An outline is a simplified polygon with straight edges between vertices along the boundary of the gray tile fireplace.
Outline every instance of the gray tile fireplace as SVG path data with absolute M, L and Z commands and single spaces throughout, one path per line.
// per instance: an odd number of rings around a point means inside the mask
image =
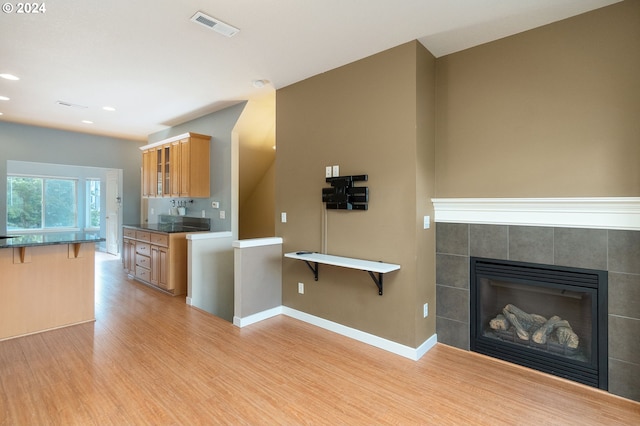
M 439 342 L 466 350 L 470 350 L 470 257 L 478 257 L 608 271 L 608 391 L 640 402 L 640 230 L 595 229 L 560 227 L 453 223 L 436 223 L 436 329 Z

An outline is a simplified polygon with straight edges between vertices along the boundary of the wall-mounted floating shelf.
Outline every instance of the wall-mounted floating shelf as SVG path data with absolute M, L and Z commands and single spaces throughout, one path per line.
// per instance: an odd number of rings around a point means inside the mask
M 383 295 L 383 274 L 390 272 L 395 271 L 400 269 L 400 265 L 359 259 L 323 254 L 305 251 L 285 253 L 285 257 L 304 261 L 314 274 L 315 281 L 318 281 L 319 264 L 324 264 L 366 271 L 371 277 L 378 288 L 378 294 Z

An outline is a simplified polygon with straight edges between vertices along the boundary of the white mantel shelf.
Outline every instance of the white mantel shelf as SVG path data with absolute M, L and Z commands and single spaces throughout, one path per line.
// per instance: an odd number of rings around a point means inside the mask
M 318 253 L 312 252 L 300 251 L 298 252 L 285 253 L 285 257 L 304 261 L 314 274 L 315 280 L 318 281 L 319 264 L 323 264 L 361 270 L 368 272 L 379 290 L 379 295 L 383 295 L 383 274 L 390 272 L 395 271 L 400 269 L 400 265 L 359 259 L 345 257 Z M 378 278 L 373 274 L 378 272 Z M 314 262 L 315 268 L 310 264 Z
M 453 223 L 490 224 L 532 226 L 609 229 L 634 230 L 640 230 L 640 197 L 595 197 L 591 198 L 440 198 L 432 199 L 435 211 L 435 222 Z

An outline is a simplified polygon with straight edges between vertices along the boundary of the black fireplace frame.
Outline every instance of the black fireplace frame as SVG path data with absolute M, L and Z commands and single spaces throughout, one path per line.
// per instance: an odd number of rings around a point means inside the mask
M 608 390 L 608 275 L 607 271 L 484 258 L 470 257 L 470 350 L 476 352 L 602 389 Z M 498 280 L 509 279 L 511 282 L 558 289 L 586 289 L 597 294 L 591 305 L 592 331 L 592 346 L 590 362 L 583 362 L 548 353 L 542 353 L 534 349 L 484 336 L 480 315 L 480 300 L 479 283 L 482 278 Z

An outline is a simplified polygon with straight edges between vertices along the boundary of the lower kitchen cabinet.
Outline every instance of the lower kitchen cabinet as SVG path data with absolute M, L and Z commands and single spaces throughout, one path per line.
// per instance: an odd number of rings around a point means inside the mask
M 123 227 L 123 266 L 129 275 L 139 281 L 157 288 L 174 295 L 181 295 L 186 293 L 187 285 L 187 246 L 186 233 L 164 233 L 139 230 L 129 227 Z
M 167 247 L 162 247 L 153 245 L 155 246 L 151 246 L 151 263 L 153 266 L 151 270 L 150 282 L 166 290 L 169 290 L 169 251 Z

